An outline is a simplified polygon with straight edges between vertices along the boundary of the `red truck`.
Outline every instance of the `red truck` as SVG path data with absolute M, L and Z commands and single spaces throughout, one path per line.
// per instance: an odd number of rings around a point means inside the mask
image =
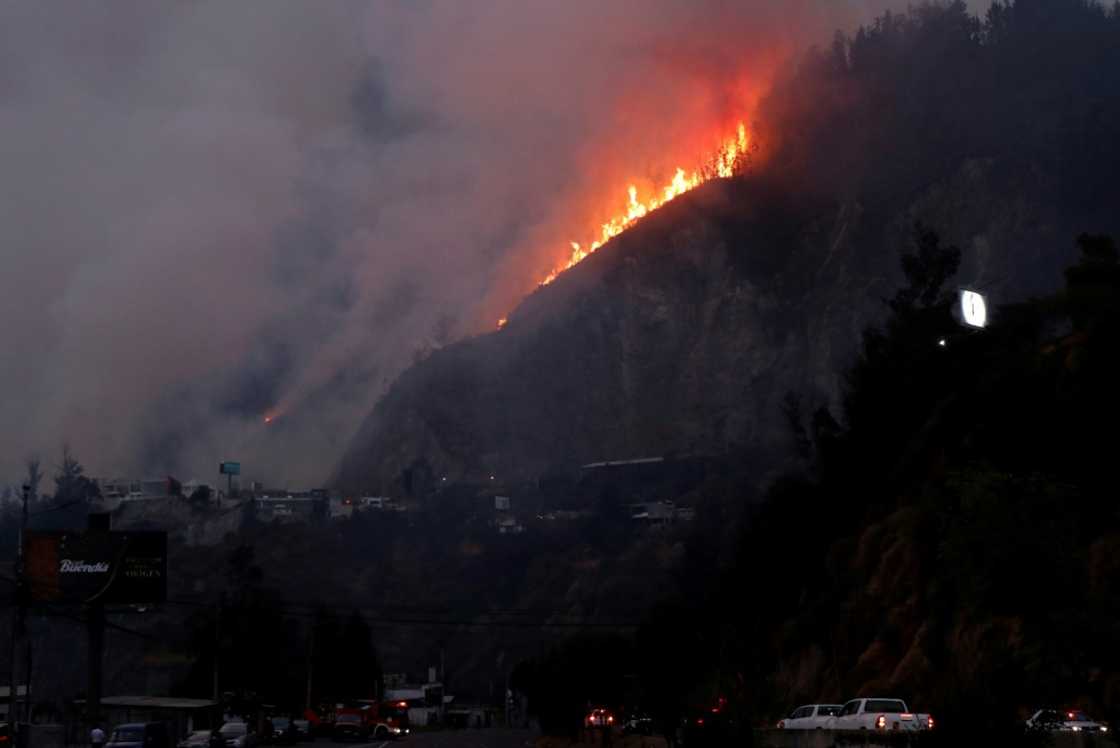
M 335 709 L 334 722 L 335 726 L 333 736 L 338 740 L 371 738 L 379 740 L 385 740 L 403 736 L 410 732 L 408 714 L 408 703 L 404 701 L 397 702 L 366 700 L 359 700 Z

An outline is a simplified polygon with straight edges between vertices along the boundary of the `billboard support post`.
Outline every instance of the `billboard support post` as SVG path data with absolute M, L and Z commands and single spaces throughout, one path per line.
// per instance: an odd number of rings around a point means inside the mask
M 103 603 L 95 601 L 88 606 L 87 615 L 87 625 L 89 652 L 87 707 L 87 716 L 91 725 L 95 725 L 99 719 L 101 696 L 103 658 L 105 624 Z
M 105 621 L 104 604 L 99 593 L 90 602 L 87 608 L 88 655 L 88 677 L 87 710 L 90 723 L 95 726 L 100 718 Z M 87 526 L 90 531 L 108 533 L 111 527 L 109 516 L 90 513 L 87 519 Z
M 228 461 L 220 463 L 219 468 L 219 473 L 227 476 L 227 497 L 232 500 L 233 494 L 232 480 L 234 475 L 240 475 L 241 471 L 241 463 Z

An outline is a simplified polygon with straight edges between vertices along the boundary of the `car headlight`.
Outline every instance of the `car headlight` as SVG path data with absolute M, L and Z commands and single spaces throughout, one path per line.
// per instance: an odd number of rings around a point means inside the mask
M 1080 732 L 1082 728 L 1079 726 L 1074 725 L 1071 728 L 1073 732 Z

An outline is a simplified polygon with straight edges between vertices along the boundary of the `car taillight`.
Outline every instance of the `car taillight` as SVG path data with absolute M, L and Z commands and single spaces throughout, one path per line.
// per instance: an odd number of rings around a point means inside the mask
M 935 722 L 933 717 L 930 714 L 927 718 L 927 728 L 931 730 L 934 729 Z
M 784 720 L 780 720 L 777 725 L 777 729 L 784 729 Z
M 885 715 L 879 715 L 876 720 L 876 729 L 886 729 L 886 719 Z

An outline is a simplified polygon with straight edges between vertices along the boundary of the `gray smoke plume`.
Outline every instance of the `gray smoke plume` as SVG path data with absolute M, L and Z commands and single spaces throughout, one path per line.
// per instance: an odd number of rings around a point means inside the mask
M 763 78 L 785 55 L 870 17 L 889 3 L 829 0 L 635 0 L 565 3 L 506 0 L 376 3 L 261 0 L 235 3 L 5 4 L 0 10 L 0 394 L 0 477 L 16 478 L 27 455 L 41 453 L 49 466 L 64 440 L 94 475 L 129 474 L 208 478 L 222 459 L 241 459 L 247 477 L 278 486 L 323 481 L 358 423 L 394 376 L 415 358 L 465 335 L 484 330 L 557 259 L 549 243 L 568 217 L 584 210 L 588 182 L 607 182 L 657 164 L 657 154 L 702 118 L 726 116 L 744 75 Z

